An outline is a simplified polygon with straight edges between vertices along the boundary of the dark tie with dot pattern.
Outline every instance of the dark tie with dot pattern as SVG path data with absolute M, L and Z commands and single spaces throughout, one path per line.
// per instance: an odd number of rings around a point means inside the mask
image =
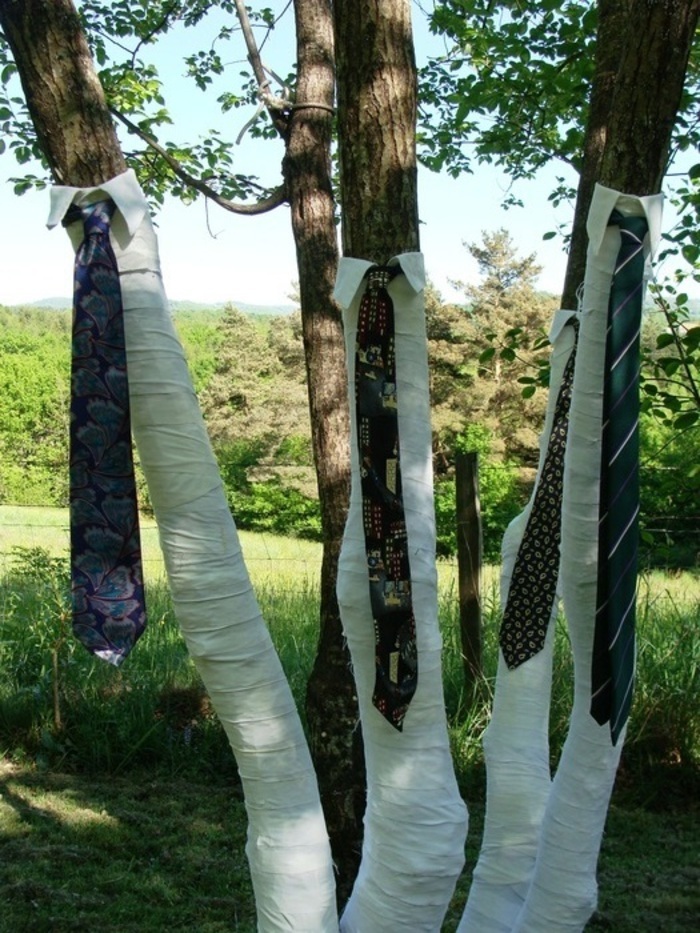
M 513 669 L 543 650 L 555 600 L 560 563 L 561 524 L 564 464 L 570 405 L 577 346 L 578 324 L 573 318 L 568 324 L 575 328 L 576 338 L 563 372 L 555 407 L 550 435 L 531 510 L 516 558 L 499 635 L 499 642 L 508 668 Z

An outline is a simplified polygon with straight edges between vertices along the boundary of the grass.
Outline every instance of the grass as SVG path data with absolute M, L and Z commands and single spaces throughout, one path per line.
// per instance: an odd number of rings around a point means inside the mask
M 319 577 L 321 561 L 321 545 L 315 542 L 241 531 L 239 535 L 249 573 L 254 583 L 264 583 L 273 578 L 278 582 L 298 581 L 307 578 L 312 581 Z M 54 557 L 66 557 L 69 551 L 68 515 L 65 509 L 52 508 L 4 506 L 0 505 L 0 574 L 12 566 L 12 555 L 15 548 L 30 549 L 40 547 Z M 165 574 L 155 519 L 142 515 L 140 520 L 145 578 L 147 584 L 164 581 Z
M 178 931 L 255 930 L 254 910 L 244 854 L 245 815 L 235 766 L 222 729 L 214 716 L 174 620 L 153 523 L 144 522 L 150 625 L 128 662 L 118 671 L 89 657 L 68 631 L 65 512 L 0 508 L 0 901 L 0 931 Z M 588 929 L 622 932 L 696 930 L 700 907 L 700 579 L 697 575 L 652 573 L 641 577 L 639 600 L 639 657 L 636 699 L 600 859 L 601 907 Z M 472 815 L 466 869 L 445 922 L 444 933 L 455 932 L 479 846 L 483 813 L 484 781 L 480 736 L 487 722 L 497 654 L 498 589 L 496 568 L 485 569 L 483 595 L 485 677 L 478 703 L 468 703 L 462 678 L 454 565 L 438 565 L 446 698 L 456 770 Z M 296 698 L 301 704 L 316 645 L 320 548 L 312 543 L 241 533 L 242 546 L 260 602 Z M 565 627 L 560 621 L 557 637 L 551 730 L 554 762 L 568 726 L 572 673 Z
M 181 931 L 255 933 L 254 906 L 245 857 L 245 811 L 238 787 L 220 780 L 204 784 L 178 779 L 156 779 L 144 770 L 120 777 L 86 779 L 73 775 L 41 773 L 5 763 L 0 771 L 0 933 L 66 933 L 160 933 L 164 930 Z M 620 933 L 689 933 L 696 930 L 700 907 L 700 809 L 699 805 L 656 812 L 612 803 L 599 864 L 600 907 L 586 930 Z M 467 863 L 446 918 L 442 933 L 455 933 L 466 898 L 483 825 L 483 799 L 470 800 L 470 832 L 467 847 Z
M 165 930 L 216 933 L 255 930 L 253 898 L 244 853 L 246 818 L 239 792 L 221 783 L 207 786 L 174 780 L 164 783 L 150 779 L 146 774 L 88 781 L 63 774 L 41 775 L 0 763 L 0 932 L 5 933 L 32 933 L 74 931 L 85 933 L 146 933 Z

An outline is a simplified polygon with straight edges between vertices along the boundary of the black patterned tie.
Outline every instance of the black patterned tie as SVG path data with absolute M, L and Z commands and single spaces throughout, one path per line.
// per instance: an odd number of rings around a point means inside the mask
M 635 630 L 639 497 L 639 347 L 645 258 L 642 245 L 649 226 L 644 217 L 626 217 L 614 210 L 608 224 L 619 226 L 621 242 L 611 287 L 606 338 L 599 521 L 598 576 L 592 672 L 591 714 L 599 724 L 610 723 L 611 738 L 615 745 L 627 719 L 632 700 L 635 654 Z
M 64 222 L 83 221 L 85 238 L 76 253 L 71 388 L 70 463 L 71 564 L 74 634 L 90 652 L 114 664 L 121 663 L 145 628 L 145 606 L 138 515 L 132 451 L 122 298 L 116 259 L 109 238 L 110 221 L 116 207 L 110 199 L 81 208 L 72 207 Z
M 499 640 L 506 664 L 512 670 L 543 650 L 555 600 L 560 563 L 561 521 L 564 463 L 577 344 L 578 322 L 572 319 L 571 324 L 575 329 L 575 341 L 564 369 L 555 406 L 549 440 L 532 507 L 515 561 L 499 636 Z
M 409 704 L 417 686 L 417 658 L 415 621 L 413 613 L 406 527 L 402 495 L 397 405 L 393 303 L 387 289 L 390 280 L 401 272 L 400 267 L 375 267 L 367 272 L 367 286 L 359 308 L 356 354 L 356 405 L 363 508 L 363 523 L 368 568 L 370 597 L 375 629 L 375 683 L 373 703 L 390 724 L 400 730 Z

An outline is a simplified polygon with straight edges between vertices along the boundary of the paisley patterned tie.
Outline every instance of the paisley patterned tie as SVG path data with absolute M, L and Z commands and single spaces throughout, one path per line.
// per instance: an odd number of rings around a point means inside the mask
M 564 369 L 556 402 L 548 445 L 529 517 L 516 558 L 499 635 L 499 642 L 508 668 L 514 669 L 543 649 L 555 599 L 559 572 L 564 463 L 578 335 L 578 322 L 572 319 L 569 323 L 575 330 L 575 341 Z
M 91 653 L 116 665 L 121 663 L 145 628 L 145 606 L 138 515 L 132 453 L 122 298 L 116 259 L 109 238 L 110 221 L 116 207 L 110 199 L 68 211 L 65 224 L 82 218 L 85 237 L 76 254 L 71 383 L 70 476 L 71 564 L 74 634 Z
M 393 303 L 387 289 L 390 280 L 401 272 L 400 267 L 375 267 L 367 272 L 367 286 L 359 308 L 356 355 L 356 405 L 363 506 L 363 519 L 371 605 L 375 629 L 375 685 L 372 702 L 390 724 L 401 731 L 406 712 L 417 685 L 416 627 L 413 613 L 406 527 L 402 495 L 397 402 Z
M 627 719 L 632 700 L 635 654 L 635 629 L 639 496 L 639 345 L 645 262 L 643 242 L 649 226 L 645 217 L 626 217 L 614 210 L 608 223 L 620 227 L 621 242 L 612 283 L 608 310 L 603 403 L 602 448 L 599 520 L 598 577 L 592 675 L 591 713 L 599 724 L 610 723 L 611 738 L 615 745 Z

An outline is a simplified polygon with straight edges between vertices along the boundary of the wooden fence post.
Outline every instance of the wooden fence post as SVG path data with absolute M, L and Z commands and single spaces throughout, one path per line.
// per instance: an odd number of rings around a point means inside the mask
M 483 548 L 479 490 L 478 452 L 457 453 L 455 465 L 458 579 L 458 589 L 460 620 L 460 631 L 465 682 L 469 692 L 473 698 L 482 675 L 481 582 Z

